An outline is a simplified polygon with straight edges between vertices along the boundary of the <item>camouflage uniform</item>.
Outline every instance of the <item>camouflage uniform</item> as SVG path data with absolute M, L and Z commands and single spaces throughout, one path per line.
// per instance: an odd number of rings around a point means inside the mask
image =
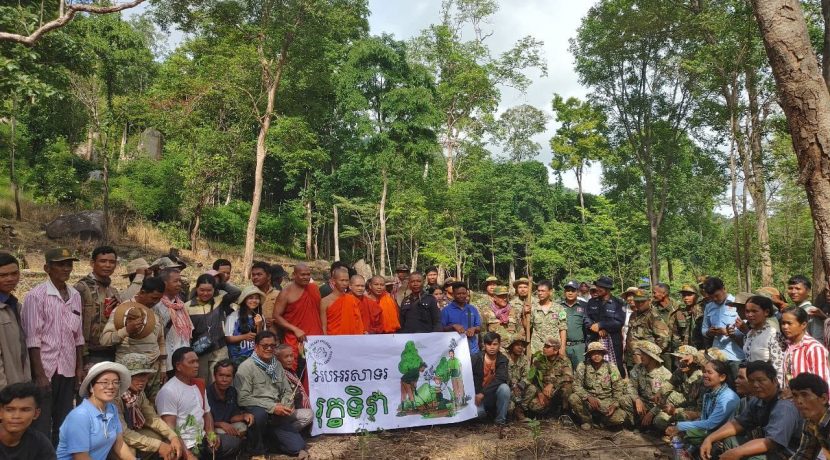
M 515 406 L 521 406 L 525 390 L 527 386 L 527 381 L 526 379 L 529 367 L 529 358 L 524 354 L 514 361 L 509 353 L 508 355 L 508 385 L 511 389 L 511 408 Z
M 697 336 L 701 335 L 694 332 L 699 332 L 701 326 L 702 314 L 697 311 L 699 309 L 697 305 L 689 307 L 682 305 L 671 313 L 667 325 L 670 332 L 670 341 L 667 352 L 672 353 L 676 351 L 681 345 L 690 345 L 699 348 L 703 345 L 697 341 Z
M 634 365 L 633 352 L 634 354 L 634 344 L 638 341 L 643 340 L 651 342 L 657 345 L 660 349 L 662 354 L 669 344 L 669 330 L 666 324 L 653 307 L 645 312 L 640 312 L 634 311 L 629 318 L 629 327 L 626 339 L 625 361 L 629 369 Z
M 496 316 L 491 306 L 487 305 L 479 310 L 481 318 L 482 329 L 480 333 L 484 334 L 488 332 L 495 332 L 499 334 L 501 338 L 501 344 L 503 352 L 506 352 L 510 344 L 508 342 L 511 337 L 518 332 L 522 331 L 519 321 L 519 317 L 516 313 L 515 307 L 511 307 L 507 324 L 502 324 Z
M 677 369 L 672 375 L 670 382 L 675 389 L 667 396 L 667 403 L 672 404 L 675 408 L 675 413 L 669 421 L 678 421 L 687 420 L 684 413 L 689 410 L 694 411 L 699 413 L 701 409 L 703 389 L 702 380 L 702 370 L 698 368 L 695 364 L 693 370 L 688 374 L 681 369 Z
M 531 309 L 529 324 L 531 330 L 530 347 L 530 352 L 534 355 L 542 350 L 544 342 L 548 337 L 560 338 L 560 331 L 567 331 L 567 314 L 562 306 L 558 303 L 552 301 L 546 313 L 541 305 L 537 305 Z
M 663 366 L 659 366 L 649 372 L 642 364 L 636 364 L 629 374 L 629 404 L 627 404 L 629 420 L 633 425 L 639 425 L 640 419 L 636 412 L 634 401 L 639 398 L 643 403 L 647 411 L 653 415 L 653 426 L 661 433 L 665 431 L 670 417 L 662 409 L 667 397 L 674 389 L 670 382 L 671 372 Z M 647 343 L 655 348 L 654 344 Z
M 591 363 L 579 363 L 574 376 L 574 388 L 569 400 L 570 407 L 583 424 L 590 423 L 593 415 L 598 415 L 602 424 L 609 426 L 618 426 L 624 423 L 626 416 L 624 401 L 627 401 L 627 385 L 620 375 L 617 366 L 606 361 L 602 361 L 599 368 L 595 369 Z M 587 401 L 589 396 L 599 399 L 599 411 L 593 412 Z M 611 405 L 616 405 L 617 409 L 610 417 L 605 414 Z
M 516 332 L 522 334 L 526 338 L 525 332 L 523 327 L 522 320 L 524 313 L 524 305 L 525 301 L 516 296 L 510 302 L 512 312 L 515 316 L 515 320 L 517 324 L 517 328 Z M 539 305 L 538 299 L 534 296 L 530 296 L 531 309 L 538 307 Z
M 546 414 L 558 407 L 565 408 L 573 389 L 573 374 L 570 361 L 567 357 L 563 357 L 558 354 L 551 359 L 546 358 L 541 352 L 533 355 L 532 364 L 528 372 L 528 385 L 525 391 L 522 406 L 526 411 L 538 414 Z M 554 392 L 547 405 L 542 405 L 537 396 L 549 385 L 553 385 Z
M 102 332 L 107 323 L 110 316 L 119 303 L 118 291 L 109 283 L 98 280 L 91 272 L 90 274 L 78 281 L 74 287 L 79 293 L 83 304 L 82 317 L 83 321 L 84 351 L 84 363 L 87 368 L 98 362 L 115 360 L 115 347 L 100 345 L 99 340 Z

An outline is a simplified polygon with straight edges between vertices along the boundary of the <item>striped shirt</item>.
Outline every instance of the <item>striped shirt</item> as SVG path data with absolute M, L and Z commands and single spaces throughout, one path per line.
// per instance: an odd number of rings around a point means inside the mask
M 783 367 L 785 375 L 784 384 L 788 387 L 788 381 L 804 372 L 815 374 L 822 378 L 825 382 L 830 381 L 830 372 L 828 372 L 828 351 L 824 346 L 811 336 L 805 334 L 800 342 L 796 344 L 789 343 L 784 356 L 784 363 Z
M 78 291 L 67 284 L 66 288 L 69 294 L 69 301 L 64 301 L 58 289 L 48 280 L 29 291 L 25 298 L 22 309 L 22 324 L 26 337 L 27 348 L 39 348 L 44 373 L 49 380 L 56 374 L 68 377 L 74 377 L 76 368 L 76 347 L 84 344 L 82 329 L 82 300 Z

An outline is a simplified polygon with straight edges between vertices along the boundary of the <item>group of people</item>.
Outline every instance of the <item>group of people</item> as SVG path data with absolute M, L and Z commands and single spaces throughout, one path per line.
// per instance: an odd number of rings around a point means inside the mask
M 91 273 L 73 286 L 67 283 L 78 259 L 64 247 L 45 252 L 47 280 L 29 291 L 22 303 L 13 294 L 21 276 L 15 257 L 0 253 L 0 458 L 25 459 L 188 458 L 231 458 L 242 452 L 258 459 L 272 450 L 307 458 L 305 432 L 312 421 L 303 346 L 307 336 L 455 332 L 468 340 L 478 415 L 493 419 L 502 437 L 508 421 L 572 415 L 583 429 L 635 427 L 670 438 L 677 448 L 701 458 L 819 458 L 830 445 L 830 410 L 828 406 L 828 358 L 824 330 L 826 312 L 810 304 L 810 280 L 800 275 L 788 280 L 789 305 L 774 287 L 730 296 L 719 278 L 708 276 L 680 289 L 680 302 L 673 300 L 668 284 L 630 287 L 615 298 L 613 280 L 603 276 L 592 283 L 568 281 L 557 298 L 551 281 L 515 280 L 512 291 L 495 277 L 486 278 L 480 295 L 463 282 L 442 278 L 435 267 L 422 274 L 399 265 L 393 278 L 361 276 L 343 262 L 332 264 L 328 280 L 318 287 L 307 264 L 295 265 L 290 281 L 282 287 L 283 268 L 256 261 L 250 270 L 250 286 L 241 289 L 230 282 L 231 262 L 219 259 L 189 287 L 181 277 L 185 266 L 173 253 L 150 263 L 138 258 L 127 265 L 129 287 L 119 292 L 111 282 L 119 259 L 114 249 L 104 245 L 91 252 Z

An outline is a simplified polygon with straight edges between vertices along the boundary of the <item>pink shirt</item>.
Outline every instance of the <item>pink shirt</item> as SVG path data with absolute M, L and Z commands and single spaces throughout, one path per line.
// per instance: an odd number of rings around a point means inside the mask
M 800 374 L 807 372 L 817 375 L 822 378 L 825 382 L 830 381 L 830 372 L 828 372 L 828 351 L 824 346 L 811 336 L 805 334 L 799 344 L 789 344 L 784 355 L 783 369 L 785 374 L 784 383 L 787 387 L 789 381 Z
M 79 292 L 67 283 L 69 301 L 64 301 L 56 288 L 48 278 L 46 282 L 40 284 L 27 293 L 23 304 L 21 318 L 28 348 L 39 348 L 44 372 L 47 378 L 51 379 L 56 373 L 66 377 L 74 377 L 76 368 L 76 347 L 84 344 L 82 329 L 82 302 Z

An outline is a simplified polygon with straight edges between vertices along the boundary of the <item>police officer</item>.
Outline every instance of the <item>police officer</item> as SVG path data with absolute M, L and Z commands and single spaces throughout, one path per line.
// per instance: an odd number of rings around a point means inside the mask
M 586 303 L 578 298 L 579 290 L 579 283 L 573 280 L 564 285 L 564 297 L 562 301 L 567 318 L 566 345 L 566 353 L 570 360 L 574 369 L 585 360 L 585 340 L 584 321 L 586 309 Z
M 625 368 L 623 363 L 622 328 L 625 322 L 625 313 L 621 300 L 611 295 L 611 290 L 613 286 L 613 280 L 606 276 L 601 276 L 595 283 L 597 295 L 588 302 L 586 309 L 586 315 L 583 323 L 587 334 L 586 338 L 589 342 L 602 341 L 608 349 L 607 359 L 616 364 L 621 374 L 625 375 Z M 608 347 L 609 341 L 612 346 Z

